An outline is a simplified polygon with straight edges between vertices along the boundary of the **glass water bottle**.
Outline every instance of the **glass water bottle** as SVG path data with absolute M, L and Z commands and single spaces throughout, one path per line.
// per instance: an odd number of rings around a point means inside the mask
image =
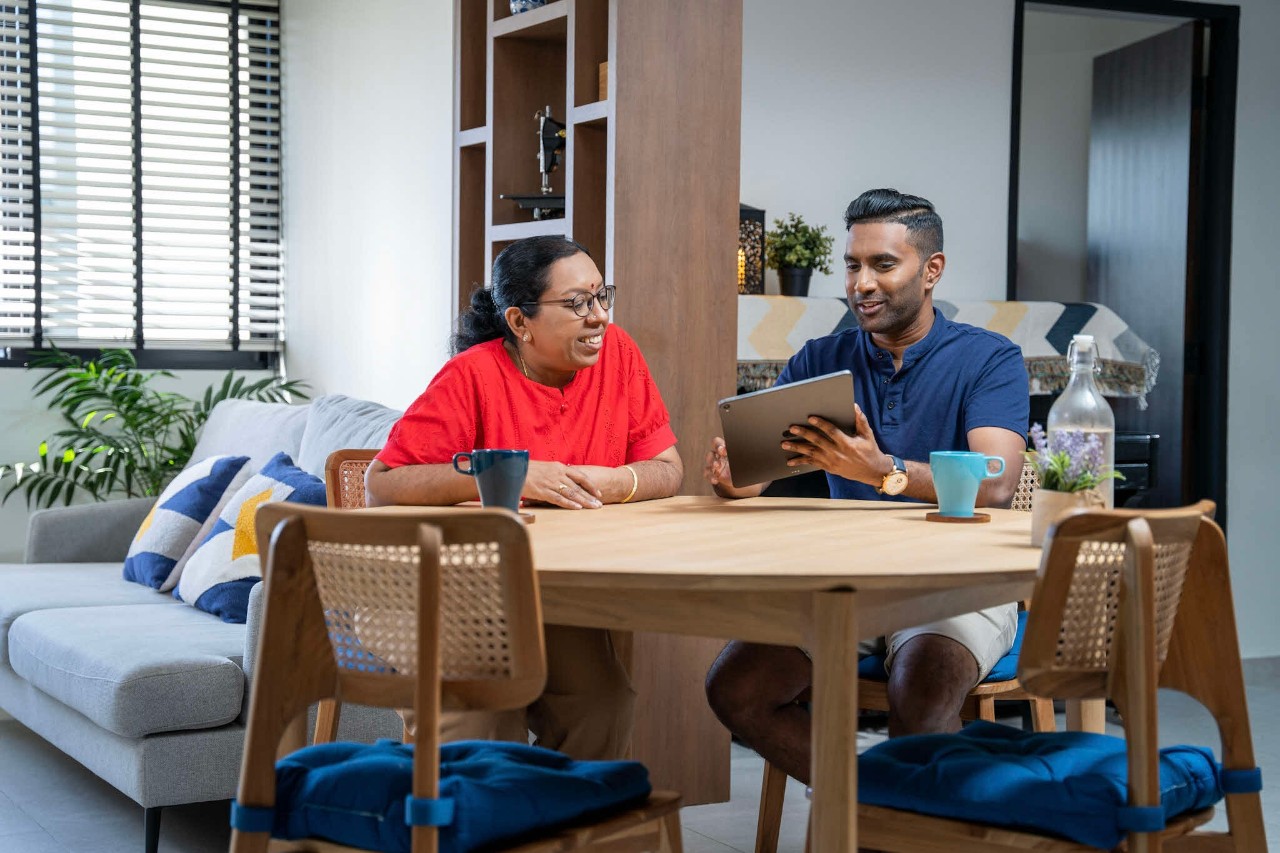
M 1046 430 L 1049 447 L 1053 449 L 1055 432 L 1072 431 L 1097 435 L 1102 442 L 1104 467 L 1101 473 L 1113 471 L 1114 459 L 1115 420 L 1112 410 L 1095 383 L 1096 346 L 1093 336 L 1076 334 L 1068 348 L 1068 359 L 1071 375 L 1068 386 L 1053 404 L 1048 414 Z M 1108 509 L 1114 507 L 1114 479 L 1108 478 L 1097 487 Z

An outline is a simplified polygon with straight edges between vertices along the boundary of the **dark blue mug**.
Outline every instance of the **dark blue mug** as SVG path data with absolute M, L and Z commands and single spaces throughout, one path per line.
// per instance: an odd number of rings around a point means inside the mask
M 453 457 L 452 463 L 455 470 L 464 475 L 473 476 L 476 480 L 481 503 L 484 507 L 505 508 L 518 513 L 521 495 L 528 471 L 529 455 L 528 450 L 496 449 L 477 449 L 472 451 L 456 453 Z M 462 467 L 459 461 L 465 461 L 467 467 Z
M 986 455 L 973 451 L 935 451 L 930 454 L 930 466 L 940 514 L 949 517 L 973 517 L 976 499 L 982 480 L 999 477 L 1006 467 L 1003 457 Z M 998 462 L 998 468 L 992 470 L 990 465 Z

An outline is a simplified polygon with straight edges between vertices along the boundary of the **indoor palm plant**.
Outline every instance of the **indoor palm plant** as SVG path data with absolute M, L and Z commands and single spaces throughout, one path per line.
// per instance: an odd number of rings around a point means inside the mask
M 1098 487 L 1108 479 L 1123 479 L 1123 475 L 1105 464 L 1102 440 L 1096 433 L 1074 430 L 1055 430 L 1051 442 L 1040 424 L 1034 424 L 1030 431 L 1033 449 L 1026 452 L 1026 456 L 1036 469 L 1039 484 L 1032 497 L 1032 545 L 1040 546 L 1050 524 L 1065 512 L 1075 508 L 1104 507 L 1106 503 Z
M 201 428 L 215 404 L 229 397 L 281 403 L 293 396 L 304 397 L 305 383 L 272 376 L 251 383 L 229 371 L 221 382 L 210 386 L 198 400 L 153 387 L 156 379 L 174 375 L 164 370 L 141 371 L 129 350 L 105 350 L 98 358 L 86 360 L 56 348 L 31 354 L 29 368 L 47 370 L 34 386 L 35 397 L 47 397 L 66 425 L 38 445 L 34 461 L 0 465 L 0 483 L 11 480 L 0 504 L 19 491 L 24 492 L 28 506 L 45 507 L 83 497 L 101 501 L 109 498 L 155 496 L 189 461 Z
M 766 233 L 766 266 L 778 270 L 780 293 L 789 296 L 807 296 L 810 277 L 815 268 L 828 275 L 832 271 L 830 261 L 834 243 L 825 226 L 814 227 L 807 224 L 799 214 L 789 213 L 785 219 L 774 219 L 775 228 Z

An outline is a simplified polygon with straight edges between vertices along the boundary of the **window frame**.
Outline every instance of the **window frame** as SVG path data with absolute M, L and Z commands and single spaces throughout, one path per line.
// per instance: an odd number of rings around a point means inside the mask
M 143 369 L 277 370 L 285 345 L 282 182 L 283 178 L 283 103 L 278 103 L 273 117 L 275 142 L 267 148 L 250 146 L 247 161 L 241 153 L 241 126 L 255 107 L 252 97 L 244 107 L 239 104 L 254 87 L 254 65 L 248 64 L 248 82 L 240 81 L 240 16 L 245 8 L 275 13 L 274 73 L 277 96 L 282 96 L 282 39 L 279 4 L 270 0 L 185 0 L 180 4 L 228 12 L 229 98 L 228 122 L 230 143 L 228 232 L 230 240 L 229 308 L 229 340 L 221 345 L 200 347 L 148 346 L 144 332 L 143 192 L 141 28 L 142 0 L 129 0 L 130 81 L 129 96 L 132 102 L 132 189 L 134 322 L 132 340 L 121 340 L 118 346 L 60 346 L 46 341 L 42 310 L 42 244 L 40 140 L 39 5 L 57 0 L 25 0 L 27 43 L 0 42 L 0 50 L 10 54 L 6 61 L 18 65 L 13 54 L 27 53 L 26 66 L 30 76 L 31 157 L 25 162 L 31 171 L 33 312 L 34 320 L 30 347 L 0 339 L 0 368 L 28 367 L 31 354 L 58 348 L 86 359 L 97 358 L 105 349 L 129 350 Z M 242 174 L 261 158 L 275 160 L 276 202 L 274 251 L 280 307 L 273 347 L 242 348 L 241 320 L 242 253 L 252 241 L 248 233 L 242 233 Z

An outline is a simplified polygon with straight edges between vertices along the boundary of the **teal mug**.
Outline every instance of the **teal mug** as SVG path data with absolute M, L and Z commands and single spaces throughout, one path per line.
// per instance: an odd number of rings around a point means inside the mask
M 451 463 L 457 472 L 476 478 L 481 504 L 486 507 L 503 508 L 518 512 L 521 495 L 528 471 L 529 455 L 528 450 L 496 449 L 477 449 L 472 451 L 456 453 Z M 461 465 L 463 461 L 467 462 L 465 468 Z
M 990 456 L 974 451 L 935 451 L 930 454 L 930 466 L 940 514 L 949 517 L 972 517 L 980 485 L 983 480 L 999 477 L 1005 471 L 1005 460 L 998 456 Z M 998 463 L 998 468 L 992 471 L 992 462 Z

